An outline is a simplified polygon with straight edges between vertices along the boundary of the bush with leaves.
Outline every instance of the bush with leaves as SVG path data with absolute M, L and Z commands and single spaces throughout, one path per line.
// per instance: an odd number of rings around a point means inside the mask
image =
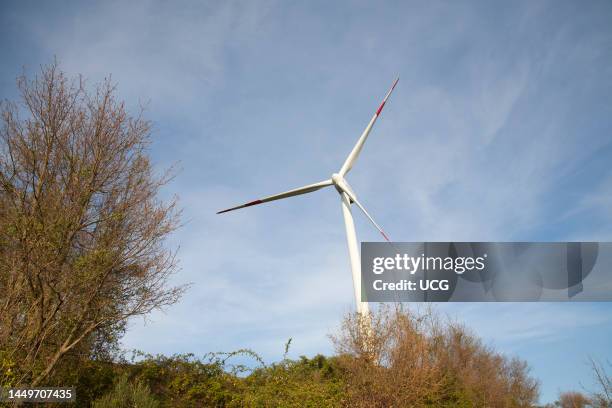
M 242 391 L 242 395 L 235 406 L 264 407 L 273 406 L 296 407 L 328 407 L 341 406 L 344 396 L 345 386 L 342 374 L 337 365 L 336 358 L 328 358 L 322 355 L 317 355 L 310 359 L 304 356 L 297 360 L 284 359 L 278 363 L 256 369 L 253 373 L 244 379 Z
M 149 386 L 152 391 L 165 406 L 181 407 L 192 406 L 224 406 L 234 399 L 237 392 L 237 385 L 241 380 L 230 372 L 225 371 L 225 361 L 218 354 L 212 353 L 199 360 L 192 354 L 175 355 L 170 357 L 162 356 L 141 355 L 142 359 L 131 366 L 131 374 Z
M 120 375 L 111 391 L 93 402 L 92 408 L 158 408 L 159 404 L 150 392 L 149 388 L 140 381 L 130 382 L 127 374 Z

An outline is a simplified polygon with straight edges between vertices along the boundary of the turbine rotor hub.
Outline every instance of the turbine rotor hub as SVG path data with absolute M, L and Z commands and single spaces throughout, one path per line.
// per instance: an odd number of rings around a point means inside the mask
M 346 193 L 349 197 L 352 202 L 356 201 L 355 194 L 350 186 L 346 180 L 338 173 L 333 173 L 331 179 L 337 191 L 341 194 Z
M 344 181 L 344 179 L 340 174 L 336 173 L 334 173 L 333 175 L 332 173 L 331 179 L 334 185 L 338 185 Z

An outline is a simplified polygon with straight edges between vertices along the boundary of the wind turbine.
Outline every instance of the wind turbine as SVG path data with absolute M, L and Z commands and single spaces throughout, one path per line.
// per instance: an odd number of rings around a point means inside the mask
M 361 270 L 359 251 L 354 222 L 351 209 L 351 204 L 355 204 L 389 243 L 389 238 L 382 229 L 374 220 L 358 200 L 355 193 L 345 179 L 346 174 L 352 169 L 374 124 L 380 115 L 385 104 L 399 80 L 398 77 L 394 82 L 342 166 L 338 172 L 331 175 L 330 179 L 291 190 L 278 194 L 269 196 L 227 209 L 217 212 L 219 214 L 272 201 L 313 192 L 329 186 L 334 186 L 340 195 L 348 245 L 357 311 L 363 316 L 369 316 L 369 303 L 361 301 Z

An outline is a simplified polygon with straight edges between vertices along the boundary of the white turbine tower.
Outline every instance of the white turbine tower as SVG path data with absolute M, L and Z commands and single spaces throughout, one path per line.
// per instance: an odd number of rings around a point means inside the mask
M 348 244 L 357 311 L 364 316 L 370 315 L 368 303 L 361 301 L 361 287 L 360 260 L 358 244 L 351 208 L 351 204 L 355 203 L 387 241 L 391 242 L 382 229 L 368 213 L 364 207 L 358 200 L 355 194 L 344 177 L 350 171 L 357 159 L 372 128 L 399 79 L 397 78 L 383 100 L 340 169 L 338 173 L 332 174 L 331 178 L 323 181 L 298 188 L 289 191 L 259 199 L 251 202 L 217 212 L 219 214 L 251 206 L 312 192 L 333 185 L 341 196 L 342 208 Z

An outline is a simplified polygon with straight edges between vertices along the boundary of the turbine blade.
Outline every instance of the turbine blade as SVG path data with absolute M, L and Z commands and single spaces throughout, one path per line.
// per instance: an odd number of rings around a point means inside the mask
M 322 188 L 332 185 L 332 181 L 330 179 L 291 190 L 278 194 L 270 196 L 253 201 L 224 210 L 218 211 L 217 214 L 219 214 L 243 208 L 290 197 L 304 194 L 308 193 L 313 192 Z
M 339 173 L 342 177 L 343 176 L 348 173 L 357 159 L 368 136 L 374 124 L 382 111 L 383 108 L 392 92 L 399 80 L 399 76 L 394 82 L 390 89 L 387 93 L 382 102 L 360 137 L 344 163 Z
M 361 210 L 381 234 L 387 242 L 392 242 L 383 230 L 374 220 L 369 214 L 363 206 L 357 199 L 354 195 L 351 199 Z

